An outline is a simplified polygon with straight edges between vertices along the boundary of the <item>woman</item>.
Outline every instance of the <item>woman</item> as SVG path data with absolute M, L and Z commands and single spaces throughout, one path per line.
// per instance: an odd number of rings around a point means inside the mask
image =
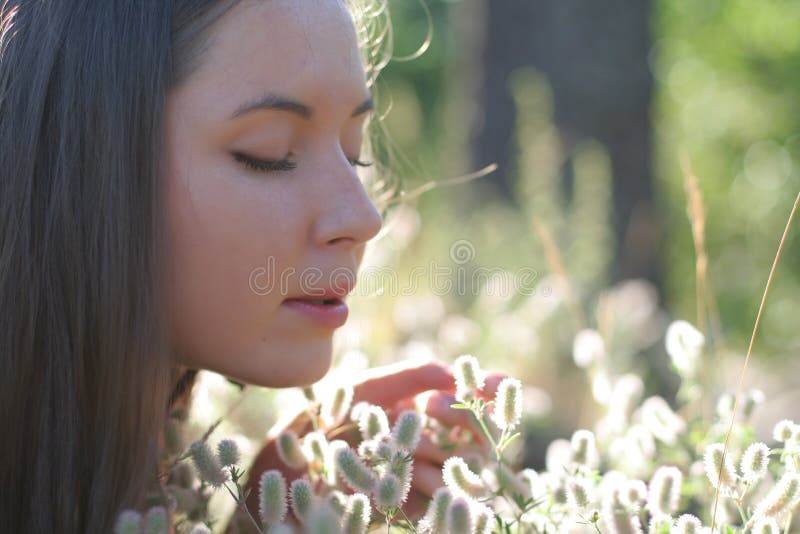
M 120 508 L 137 506 L 157 467 L 158 443 L 171 395 L 188 369 L 209 369 L 240 381 L 270 387 L 310 385 L 330 367 L 332 333 L 346 318 L 345 296 L 353 287 L 366 242 L 378 232 L 382 222 L 354 168 L 361 165 L 362 133 L 372 105 L 352 18 L 341 0 L 144 0 L 63 1 L 3 1 L 0 49 L 0 207 L 0 325 L 0 398 L 2 402 L 0 453 L 0 532 L 108 532 Z M 378 371 L 358 389 L 360 397 L 390 406 L 424 390 L 449 390 L 453 384 L 447 368 L 435 363 L 398 371 Z M 423 495 L 436 485 L 438 453 L 422 449 L 417 458 Z M 465 422 L 448 407 L 448 395 L 437 393 L 428 412 L 448 423 Z M 278 277 L 270 292 L 254 289 L 253 272 Z M 273 459 L 268 442 L 250 474 L 253 480 Z

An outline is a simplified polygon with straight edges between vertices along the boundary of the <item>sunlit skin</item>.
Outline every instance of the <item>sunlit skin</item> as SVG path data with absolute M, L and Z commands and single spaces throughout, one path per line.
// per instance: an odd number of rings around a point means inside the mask
M 288 297 L 303 296 L 308 288 L 302 286 L 298 275 L 288 280 L 285 294 L 278 283 L 270 294 L 260 294 L 249 285 L 252 271 L 265 268 L 273 257 L 274 276 L 317 268 L 323 275 L 313 289 L 323 289 L 334 269 L 355 271 L 362 258 L 366 242 L 377 234 L 382 223 L 352 163 L 360 157 L 363 126 L 368 114 L 369 93 L 350 15 L 339 1 L 307 2 L 244 0 L 218 22 L 208 54 L 198 72 L 169 95 L 167 119 L 167 202 L 169 231 L 168 302 L 176 350 L 185 365 L 213 370 L 248 383 L 278 387 L 311 384 L 329 369 L 333 330 L 314 324 L 281 304 Z M 235 158 L 237 152 L 258 160 L 288 160 L 294 169 L 265 172 L 253 170 Z M 232 119 L 234 112 L 266 96 L 298 104 L 246 112 Z
M 279 287 L 265 294 L 252 289 L 252 273 L 273 261 L 274 273 L 318 268 L 323 274 L 316 287 L 325 289 L 334 270 L 357 271 L 367 242 L 378 233 L 382 221 L 357 173 L 365 122 L 372 108 L 352 18 L 341 1 L 243 0 L 213 26 L 210 46 L 198 71 L 168 95 L 166 134 L 166 201 L 169 247 L 166 263 L 168 319 L 176 357 L 186 367 L 208 369 L 247 383 L 271 387 L 305 386 L 318 380 L 329 370 L 334 329 L 319 325 L 286 306 L 285 298 L 307 296 L 308 289 L 296 276 L 283 293 Z M 444 424 L 476 429 L 468 413 L 451 409 L 454 385 L 450 369 L 439 361 L 375 369 L 355 384 L 355 402 L 365 400 L 386 407 L 391 414 L 412 406 L 418 393 L 426 396 L 417 405 Z M 447 456 L 426 433 L 415 457 L 414 491 L 409 506 L 410 513 L 441 484 L 441 464 Z M 250 481 L 256 481 L 263 470 L 280 467 L 270 438 L 251 468 Z M 237 154 L 256 160 L 285 161 L 281 170 L 262 172 L 248 167 Z M 486 395 L 491 395 L 500 378 L 490 380 Z M 244 111 L 258 101 L 269 109 Z

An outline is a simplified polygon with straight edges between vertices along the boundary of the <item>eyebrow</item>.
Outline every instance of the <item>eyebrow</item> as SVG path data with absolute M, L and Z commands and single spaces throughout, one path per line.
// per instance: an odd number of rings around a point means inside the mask
M 314 111 L 312 107 L 292 99 L 272 94 L 268 94 L 258 99 L 241 106 L 231 115 L 231 121 L 253 111 L 268 110 L 286 111 L 299 116 L 304 119 L 310 119 L 313 115 Z M 352 113 L 350 117 L 355 117 L 374 109 L 374 102 L 371 96 L 358 105 Z

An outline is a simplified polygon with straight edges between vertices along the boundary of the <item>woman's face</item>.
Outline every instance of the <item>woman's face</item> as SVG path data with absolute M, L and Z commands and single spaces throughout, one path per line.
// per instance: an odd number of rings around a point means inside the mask
M 167 307 L 173 346 L 182 365 L 208 369 L 248 383 L 279 387 L 311 384 L 325 374 L 330 365 L 332 334 L 345 320 L 347 309 L 341 298 L 352 288 L 366 242 L 378 233 L 382 222 L 355 170 L 362 145 L 362 132 L 371 104 L 352 19 L 341 0 L 302 2 L 295 0 L 243 0 L 216 23 L 203 63 L 187 81 L 168 94 L 166 134 L 166 177 L 169 248 L 167 262 Z M 309 300 L 333 297 L 333 304 Z M 266 170 L 253 169 L 250 160 Z

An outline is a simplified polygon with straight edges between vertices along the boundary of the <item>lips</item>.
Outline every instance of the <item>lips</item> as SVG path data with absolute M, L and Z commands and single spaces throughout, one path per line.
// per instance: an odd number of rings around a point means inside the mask
M 282 306 L 287 309 L 299 319 L 313 323 L 324 328 L 334 329 L 344 325 L 347 319 L 349 310 L 346 303 L 341 299 L 337 297 L 323 299 L 317 298 L 290 298 L 283 301 Z
M 301 300 L 323 304 L 330 304 L 334 301 L 341 301 L 352 291 L 356 283 L 354 279 L 337 278 L 333 286 L 325 287 L 315 287 L 301 288 L 299 294 L 290 296 L 287 300 Z
M 323 328 L 334 329 L 344 325 L 347 319 L 349 311 L 344 299 L 354 288 L 356 280 L 351 270 L 349 276 L 337 275 L 338 269 L 329 275 L 329 287 L 302 287 L 299 294 L 291 295 L 282 302 L 282 306 L 297 319 L 304 322 L 309 322 Z

